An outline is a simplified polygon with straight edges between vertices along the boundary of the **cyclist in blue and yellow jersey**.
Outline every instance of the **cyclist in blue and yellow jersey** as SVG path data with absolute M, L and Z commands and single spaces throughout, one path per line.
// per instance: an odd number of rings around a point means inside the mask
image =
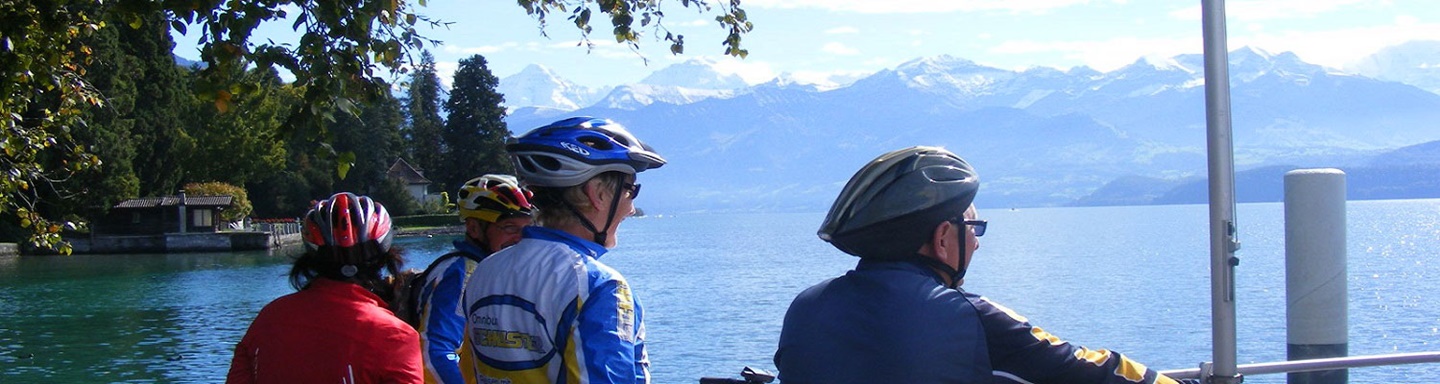
M 521 242 L 482 261 L 466 287 L 467 341 L 475 354 L 474 370 L 481 383 L 648 383 L 650 378 L 642 309 L 625 277 L 599 260 L 616 244 L 616 229 L 634 210 L 634 200 L 641 190 L 635 174 L 664 165 L 666 161 L 620 125 L 608 120 L 577 116 L 531 130 L 506 146 L 522 182 L 533 191 L 537 225 L 525 228 Z
M 985 298 L 959 288 L 988 222 L 978 220 L 972 203 L 980 185 L 977 174 L 967 162 L 943 148 L 913 147 L 887 153 L 868 163 L 851 178 L 831 208 L 817 234 L 842 251 L 860 257 L 857 267 L 844 275 L 820 283 L 800 293 L 787 310 L 774 362 L 785 384 L 828 383 L 1141 383 L 1168 384 L 1177 382 L 1115 352 L 1089 349 L 1070 344 L 1030 324 L 1024 317 Z
M 531 195 L 529 191 L 521 187 L 513 176 L 488 174 L 467 181 L 458 191 L 456 205 L 465 227 L 464 238 L 454 242 L 455 251 L 441 256 L 431 263 L 417 279 L 420 285 L 411 292 L 416 294 L 413 321 L 420 335 L 427 383 L 474 383 L 473 375 L 468 375 L 471 355 L 468 348 L 462 347 L 465 323 L 465 317 L 461 305 L 461 298 L 466 283 L 480 261 L 491 254 L 520 241 L 522 229 L 530 224 L 533 208 L 529 201 Z

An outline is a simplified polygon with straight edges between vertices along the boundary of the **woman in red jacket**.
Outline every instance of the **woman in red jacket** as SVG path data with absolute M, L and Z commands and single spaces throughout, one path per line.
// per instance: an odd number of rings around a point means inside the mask
M 304 218 L 302 235 L 307 251 L 296 260 L 290 274 L 290 283 L 299 291 L 274 300 L 261 310 L 236 348 L 227 379 L 228 383 L 423 383 L 423 370 L 417 332 L 394 315 L 377 293 L 387 290 L 380 273 L 383 269 L 394 275 L 403 264 L 398 250 L 391 247 L 393 236 L 390 218 L 384 207 L 367 197 L 346 193 L 339 193 L 316 205 Z

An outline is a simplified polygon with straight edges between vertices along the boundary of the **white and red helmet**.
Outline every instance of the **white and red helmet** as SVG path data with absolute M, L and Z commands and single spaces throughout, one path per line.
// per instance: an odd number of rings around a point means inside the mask
M 318 203 L 303 218 L 302 239 L 309 250 L 316 250 L 322 247 L 349 248 L 373 242 L 380 252 L 388 252 L 394 237 L 391 218 L 385 208 L 379 203 L 365 196 L 360 196 L 347 192 L 342 192 L 333 195 L 329 198 Z

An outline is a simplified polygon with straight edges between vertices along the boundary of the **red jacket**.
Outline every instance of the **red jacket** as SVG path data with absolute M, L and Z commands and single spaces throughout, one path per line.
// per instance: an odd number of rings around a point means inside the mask
M 318 277 L 305 289 L 276 299 L 261 310 L 236 348 L 227 379 L 228 383 L 423 383 L 423 370 L 418 336 L 413 328 L 394 316 L 380 298 L 357 285 Z

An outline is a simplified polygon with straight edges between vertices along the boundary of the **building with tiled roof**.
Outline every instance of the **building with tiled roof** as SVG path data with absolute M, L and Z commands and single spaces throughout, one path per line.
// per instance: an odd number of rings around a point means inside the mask
M 226 224 L 220 218 L 220 212 L 231 207 L 233 203 L 233 196 L 186 196 L 183 191 L 179 195 L 136 198 L 123 201 L 113 206 L 105 217 L 97 221 L 92 231 L 98 234 L 117 235 L 147 235 L 173 233 L 214 232 Z
M 402 158 L 398 158 L 387 171 L 387 176 L 391 179 L 398 180 L 404 184 L 407 191 L 416 202 L 426 202 L 429 194 L 428 188 L 432 182 L 424 176 L 423 170 L 416 168 Z

